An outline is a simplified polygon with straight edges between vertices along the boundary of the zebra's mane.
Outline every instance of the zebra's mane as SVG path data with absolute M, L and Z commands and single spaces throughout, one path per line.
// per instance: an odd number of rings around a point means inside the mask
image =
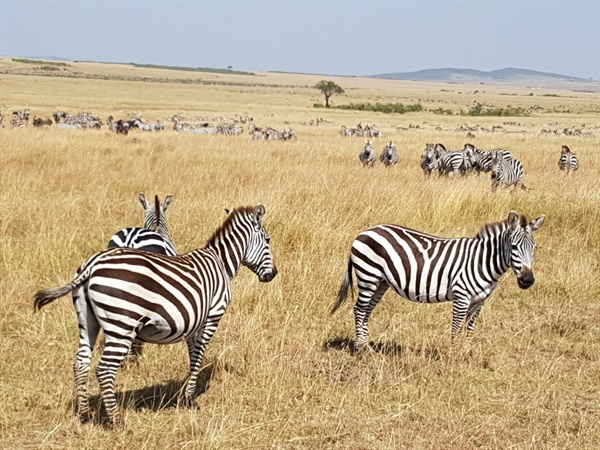
M 233 210 L 228 212 L 228 216 L 220 227 L 215 231 L 211 237 L 207 242 L 205 247 L 210 247 L 215 245 L 218 238 L 222 233 L 225 230 L 231 227 L 231 223 L 235 221 L 237 216 L 242 215 L 251 215 L 254 210 L 254 206 L 241 206 L 243 207 L 238 207 Z
M 154 225 L 154 229 L 158 229 L 158 228 L 160 224 L 160 216 L 162 212 L 160 205 L 160 201 L 158 195 L 155 195 L 155 208 L 154 221 L 155 221 Z
M 494 234 L 497 232 L 501 232 L 508 228 L 508 219 L 502 221 L 485 224 L 476 236 L 477 239 L 482 239 Z M 528 223 L 527 216 L 520 214 L 519 217 L 520 224 L 523 228 L 527 227 Z

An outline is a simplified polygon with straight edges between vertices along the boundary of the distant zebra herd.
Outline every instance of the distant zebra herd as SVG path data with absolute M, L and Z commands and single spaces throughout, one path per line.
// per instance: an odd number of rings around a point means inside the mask
M 340 131 L 339 130 L 340 135 L 348 137 L 354 136 L 363 137 L 370 137 L 383 138 L 383 133 L 379 130 L 372 126 L 368 124 L 364 126 L 360 122 L 356 128 L 348 128 L 344 125 L 342 125 Z
M 253 140 L 264 140 L 293 141 L 297 140 L 297 133 L 290 127 L 281 131 L 268 127 L 261 128 L 254 125 L 252 117 L 240 117 L 236 115 L 228 121 L 223 117 L 215 118 L 216 123 L 206 122 L 192 124 L 185 121 L 183 114 L 178 113 L 169 119 L 173 124 L 173 130 L 182 133 L 235 136 L 243 134 L 244 130 L 243 124 L 248 123 L 249 133 Z M 97 116 L 87 112 L 83 112 L 72 116 L 68 112 L 56 110 L 52 115 L 58 129 L 101 129 L 104 124 L 102 120 Z M 134 129 L 145 132 L 153 132 L 165 130 L 165 124 L 159 121 L 153 122 L 145 122 L 139 114 L 129 119 L 121 119 L 115 120 L 111 114 L 106 121 L 106 125 L 109 130 L 122 135 L 126 135 Z M 30 111 L 28 109 L 13 112 L 11 123 L 12 128 L 26 128 L 29 123 Z M 53 123 L 51 118 L 42 119 L 34 116 L 33 127 L 50 127 Z M 5 116 L 0 113 L 0 127 L 5 128 Z
M 484 150 L 477 149 L 471 144 L 465 144 L 463 150 L 448 151 L 442 143 L 433 144 L 428 143 L 421 157 L 420 166 L 426 178 L 430 177 L 433 172 L 437 170 L 440 176 L 448 176 L 467 175 L 471 173 L 481 174 L 491 172 L 492 190 L 496 190 L 499 187 L 512 187 L 516 189 L 528 189 L 523 183 L 524 170 L 521 161 L 512 157 L 510 151 L 506 149 Z M 559 164 L 560 169 L 570 174 L 579 169 L 578 157 L 566 146 L 562 146 Z M 377 159 L 376 151 L 371 140 L 365 140 L 365 144 L 359 154 L 359 160 L 365 167 L 373 167 Z M 389 142 L 384 148 L 379 159 L 386 167 L 399 163 L 399 155 L 394 142 Z

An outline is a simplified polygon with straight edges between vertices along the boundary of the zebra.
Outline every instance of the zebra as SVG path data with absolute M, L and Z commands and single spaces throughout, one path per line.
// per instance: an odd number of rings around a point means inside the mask
M 506 160 L 502 158 L 500 153 L 497 153 L 492 162 L 492 175 L 491 173 L 492 187 L 493 192 L 499 186 L 509 187 L 513 186 L 515 190 L 516 188 L 527 189 L 522 182 L 524 172 L 522 164 L 519 160 L 515 159 Z
M 178 254 L 176 246 L 169 232 L 166 216 L 166 212 L 174 200 L 172 195 L 167 195 L 162 206 L 156 194 L 154 203 L 148 202 L 143 193 L 139 193 L 139 200 L 145 211 L 145 218 L 143 228 L 124 228 L 111 237 L 109 241 L 108 248 L 121 247 L 127 247 L 174 256 Z
M 335 303 L 331 311 L 332 315 L 345 301 L 352 286 L 352 270 L 356 275 L 359 293 L 354 309 L 356 334 L 354 350 L 361 350 L 369 341 L 368 320 L 373 310 L 389 287 L 401 296 L 412 301 L 424 303 L 453 302 L 452 337 L 456 336 L 465 324 L 469 336 L 474 330 L 476 320 L 486 299 L 491 295 L 502 275 L 512 268 L 520 288 L 527 289 L 533 285 L 535 280 L 532 269 L 533 253 L 535 246 L 532 233 L 541 227 L 545 218 L 544 214 L 530 222 L 523 216 L 512 210 L 506 220 L 485 225 L 474 238 L 441 238 L 396 225 L 378 225 L 361 232 L 353 242 L 346 271 Z
M 361 151 L 359 155 L 359 159 L 363 164 L 363 166 L 367 166 L 372 167 L 376 160 L 376 153 L 371 141 L 365 139 L 365 145 Z
M 579 168 L 579 163 L 576 154 L 572 152 L 568 146 L 563 145 L 561 151 L 561 155 L 558 164 L 560 170 L 567 171 L 568 174 L 571 174 Z
M 387 167 L 397 164 L 399 161 L 399 155 L 395 143 L 390 141 L 384 148 L 379 158 L 382 163 Z
M 435 148 L 434 144 L 427 143 L 424 151 L 422 155 L 420 165 L 423 171 L 426 178 L 431 176 L 431 173 L 436 169 L 437 165 L 437 159 L 435 155 Z
M 5 128 L 5 115 L 1 113 L 0 114 L 0 128 Z
M 490 172 L 492 169 L 492 164 L 495 157 L 497 156 L 502 159 L 507 160 L 513 159 L 509 150 L 500 148 L 493 150 L 484 150 L 474 149 L 474 159 L 475 161 L 473 165 L 474 170 L 479 174 L 482 172 Z
M 265 209 L 261 203 L 256 206 L 240 207 L 232 211 L 204 247 L 179 256 L 169 256 L 132 249 L 121 248 L 104 250 L 88 259 L 71 282 L 58 288 L 36 291 L 33 309 L 37 311 L 78 287 L 87 291 L 87 302 L 79 298 L 74 302 L 78 317 L 80 339 L 74 365 L 78 412 L 81 421 L 85 422 L 91 419 L 87 389 L 87 382 L 92 353 L 100 328 L 104 331 L 105 345 L 96 373 L 108 418 L 115 427 L 123 429 L 124 423 L 118 410 L 114 389 L 116 373 L 127 354 L 134 339 L 160 344 L 171 344 L 185 339 L 189 349 L 190 367 L 182 401 L 186 406 L 195 407 L 195 389 L 205 350 L 231 301 L 231 280 L 243 264 L 256 274 L 261 282 L 270 282 L 277 274 L 270 246 L 270 238 L 263 224 Z
M 11 121 L 11 127 L 16 128 L 24 128 L 28 126 L 30 115 L 30 110 L 28 109 L 13 111 Z
M 447 151 L 443 144 L 435 144 L 435 153 L 438 163 L 438 169 L 439 175 L 449 175 L 451 172 L 453 176 L 460 172 L 465 173 L 466 165 L 465 156 L 462 151 Z

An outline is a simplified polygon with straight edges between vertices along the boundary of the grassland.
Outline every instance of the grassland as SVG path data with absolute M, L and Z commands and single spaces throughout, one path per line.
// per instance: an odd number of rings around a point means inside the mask
M 331 77 L 348 92 L 334 102 L 397 102 L 458 110 L 479 101 L 499 107 L 537 107 L 531 116 L 513 119 L 521 124 L 503 126 L 514 133 L 480 133 L 471 141 L 479 148 L 506 147 L 524 163 L 527 192 L 491 192 L 489 177 L 424 180 L 418 161 L 426 142 L 443 142 L 448 148 L 463 148 L 466 135 L 451 130 L 463 125 L 502 126 L 505 118 L 442 116 L 427 112 L 399 115 L 311 108 L 322 99 L 311 87 L 323 77 L 283 74 L 259 74 L 250 82 L 247 76 L 205 74 L 215 83 L 147 82 L 133 80 L 193 76 L 159 70 L 69 62 L 69 70 L 132 78 L 127 79 L 92 79 L 13 74 L 0 74 L 2 113 L 29 106 L 32 116 L 48 117 L 55 109 L 121 117 L 140 112 L 147 120 L 165 120 L 179 111 L 191 116 L 252 115 L 257 126 L 294 127 L 298 142 L 254 142 L 247 133 L 237 137 L 181 135 L 169 130 L 155 134 L 130 133 L 126 138 L 107 131 L 0 129 L 0 185 L 0 448 L 93 449 L 220 449 L 565 448 L 600 448 L 600 157 L 598 139 L 538 136 L 540 129 L 598 126 L 598 95 L 563 91 L 535 92 L 504 86 L 464 86 Z M 72 364 L 77 345 L 77 318 L 67 297 L 36 314 L 31 311 L 34 290 L 65 283 L 88 256 L 104 248 L 110 236 L 124 226 L 142 225 L 137 193 L 174 195 L 175 201 L 168 213 L 172 233 L 181 252 L 201 246 L 226 216 L 222 208 L 263 202 L 267 210 L 266 222 L 280 274 L 272 283 L 262 284 L 245 268 L 233 280 L 233 301 L 206 353 L 196 412 L 178 408 L 176 398 L 188 366 L 185 345 L 149 346 L 139 364 L 121 369 L 116 382 L 129 434 L 116 432 L 96 424 L 81 425 L 73 412 L 74 389 Z M 389 221 L 443 236 L 474 236 L 484 223 L 504 219 L 512 209 L 532 217 L 546 213 L 546 223 L 536 234 L 535 286 L 520 291 L 512 274 L 507 274 L 484 308 L 473 341 L 450 343 L 451 305 L 414 305 L 389 292 L 371 317 L 372 352 L 357 357 L 346 349 L 354 334 L 351 304 L 332 317 L 328 313 L 339 287 L 353 237 L 367 226 Z M 339 125 L 355 126 L 358 122 L 376 124 L 399 149 L 401 160 L 397 168 L 364 170 L 357 159 L 363 140 L 339 137 Z M 557 170 L 558 155 L 564 143 L 578 154 L 582 168 L 570 178 Z M 98 382 L 90 377 L 92 404 L 99 409 Z M 320 116 L 329 122 L 314 128 L 303 123 Z M 420 129 L 409 133 L 395 128 L 420 124 Z

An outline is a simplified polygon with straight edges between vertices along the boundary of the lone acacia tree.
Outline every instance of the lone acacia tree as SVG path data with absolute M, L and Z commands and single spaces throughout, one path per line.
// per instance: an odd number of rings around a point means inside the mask
M 335 82 L 322 80 L 313 87 L 319 90 L 324 94 L 325 98 L 325 107 L 327 108 L 331 107 L 329 101 L 331 96 L 335 94 L 343 94 L 344 90 L 338 85 Z

